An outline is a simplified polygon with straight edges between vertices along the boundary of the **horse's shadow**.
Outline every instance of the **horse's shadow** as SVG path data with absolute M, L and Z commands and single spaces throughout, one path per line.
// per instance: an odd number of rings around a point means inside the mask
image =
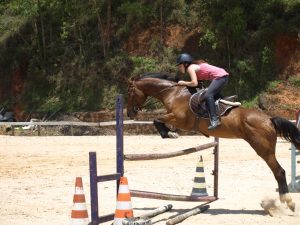
M 209 209 L 202 213 L 213 215 L 220 215 L 224 214 L 229 215 L 236 215 L 240 214 L 249 215 L 257 215 L 264 216 L 269 214 L 265 211 L 263 210 L 248 210 L 238 209 L 236 210 L 232 209 L 214 208 L 213 209 L 209 208 Z M 181 209 L 175 208 L 177 209 L 171 209 L 170 212 L 177 212 L 177 214 L 169 217 L 170 218 L 166 218 L 158 220 L 152 221 L 152 224 L 158 223 L 159 222 L 166 221 L 175 217 L 183 213 L 185 213 L 191 210 L 192 209 Z M 135 208 L 135 210 L 153 210 L 156 208 Z

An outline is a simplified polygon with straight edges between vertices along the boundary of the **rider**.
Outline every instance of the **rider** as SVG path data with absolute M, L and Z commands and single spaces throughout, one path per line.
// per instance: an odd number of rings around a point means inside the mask
M 181 73 L 188 73 L 190 77 L 190 81 L 184 81 L 182 80 L 178 81 L 179 85 L 194 87 L 198 86 L 198 81 L 203 80 L 211 80 L 211 82 L 207 89 L 204 97 L 206 101 L 206 105 L 211 119 L 211 125 L 207 128 L 210 130 L 214 129 L 220 125 L 222 125 L 217 115 L 216 111 L 216 107 L 215 103 L 214 96 L 219 94 L 224 86 L 228 83 L 228 79 L 229 73 L 223 69 L 209 64 L 205 62 L 197 61 L 193 61 L 193 59 L 188 53 L 183 53 L 178 56 L 177 60 L 177 64 L 178 68 Z

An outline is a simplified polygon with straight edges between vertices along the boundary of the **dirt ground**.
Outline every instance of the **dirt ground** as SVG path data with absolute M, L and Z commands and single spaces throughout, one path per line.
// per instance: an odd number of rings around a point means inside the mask
M 0 219 L 0 224 L 27 225 L 69 224 L 74 192 L 75 179 L 78 175 L 83 178 L 83 182 L 87 208 L 90 216 L 90 196 L 89 181 L 88 152 L 97 151 L 98 169 L 98 175 L 115 173 L 115 156 L 116 140 L 115 136 L 64 136 L 46 137 L 0 136 Z M 296 204 L 296 213 L 292 213 L 279 203 L 276 182 L 270 170 L 245 141 L 220 139 L 219 200 L 210 204 L 210 209 L 204 213 L 193 216 L 185 220 L 181 224 L 259 224 L 263 225 L 270 224 L 300 224 L 300 193 L 290 193 Z M 212 194 L 212 179 L 211 172 L 213 164 L 213 158 L 212 151 L 206 150 L 201 152 L 174 158 L 153 161 L 125 162 L 125 174 L 128 179 L 130 189 L 144 190 L 175 194 L 189 195 L 192 189 L 196 166 L 200 153 L 203 157 L 208 193 Z M 149 153 L 168 152 L 188 148 L 207 143 L 214 139 L 196 136 L 182 136 L 177 139 L 164 140 L 158 136 L 124 136 L 124 153 Z M 172 211 L 153 218 L 152 224 L 164 224 L 170 218 L 200 204 L 196 202 L 181 202 L 131 198 L 135 217 L 160 206 L 170 204 L 174 205 Z M 115 181 L 98 184 L 99 194 L 100 215 L 114 212 L 116 206 L 115 191 Z M 278 138 L 277 154 L 280 164 L 285 168 L 288 182 L 290 182 L 290 144 Z M 261 206 L 261 201 L 275 200 L 279 213 L 271 217 Z M 300 170 L 298 165 L 298 175 Z

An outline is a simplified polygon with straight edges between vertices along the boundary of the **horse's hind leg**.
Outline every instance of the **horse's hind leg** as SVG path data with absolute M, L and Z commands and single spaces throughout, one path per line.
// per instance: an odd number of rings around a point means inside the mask
M 287 184 L 285 171 L 280 165 L 277 160 L 274 153 L 269 155 L 263 157 L 263 158 L 272 171 L 276 180 L 277 180 L 280 199 L 280 200 L 282 203 L 286 203 L 289 208 L 293 211 L 295 211 L 295 204 L 292 200 L 291 196 L 290 196 Z
M 275 155 L 275 150 L 277 137 L 276 132 L 272 127 L 265 123 L 255 123 L 250 124 L 246 124 L 245 130 L 246 136 L 245 140 L 247 141 L 256 152 L 267 164 L 272 171 L 275 178 L 278 184 L 279 197 L 282 203 L 286 203 L 289 208 L 293 211 L 295 210 L 295 204 L 292 200 L 291 196 L 290 196 L 286 180 L 285 171 L 278 162 Z
M 289 208 L 293 211 L 295 210 L 295 204 L 290 196 L 287 184 L 286 179 L 285 171 L 278 162 L 275 155 L 276 138 L 277 140 L 276 134 L 265 137 L 260 132 L 260 136 L 258 132 L 256 134 L 252 133 L 252 136 L 247 140 L 252 147 L 253 147 L 256 152 L 267 164 L 273 173 L 274 176 L 278 184 L 278 188 L 281 202 L 286 203 Z

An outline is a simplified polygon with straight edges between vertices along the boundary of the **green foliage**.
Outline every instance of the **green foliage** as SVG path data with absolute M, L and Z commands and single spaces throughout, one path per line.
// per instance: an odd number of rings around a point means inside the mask
M 133 61 L 133 65 L 134 69 L 132 73 L 132 76 L 138 75 L 144 73 L 152 71 L 158 71 L 158 65 L 157 67 L 158 62 L 157 60 L 149 57 L 135 56 L 131 57 L 131 59 Z
M 222 18 L 217 25 L 217 29 L 219 33 L 219 35 L 224 35 L 232 42 L 238 43 L 242 38 L 245 32 L 246 26 L 245 14 L 243 8 L 242 8 L 238 5 L 236 5 L 236 6 L 228 8 L 221 14 Z
M 25 26 L 27 22 L 28 22 L 26 18 L 20 15 L 14 15 L 4 10 L 4 12 L 0 14 L 0 43 L 4 43 L 8 38 L 12 37 L 15 33 L 20 32 L 21 28 Z
M 171 6 L 173 6 L 173 9 L 168 11 L 170 12 L 170 14 L 169 18 L 168 18 L 170 22 L 177 23 L 182 25 L 186 25 L 189 20 L 189 17 L 187 17 L 188 10 L 188 6 L 184 0 L 180 0 L 176 1 L 172 1 Z
M 242 101 L 242 105 L 243 107 L 251 109 L 252 108 L 257 108 L 258 106 L 258 96 L 255 96 L 254 98 L 247 100 Z
M 163 50 L 163 55 L 162 59 L 159 59 L 159 62 L 158 67 L 159 65 L 159 71 L 169 72 L 170 73 L 176 73 L 177 71 L 177 67 L 175 63 L 177 58 L 178 54 L 175 49 L 171 48 L 168 48 L 164 47 Z
M 37 111 L 47 112 L 52 111 L 56 111 L 61 109 L 62 107 L 63 109 L 62 101 L 58 98 L 60 97 L 53 96 L 48 98 L 47 98 L 45 102 L 38 108 L 37 107 Z
M 133 76 L 149 72 L 157 72 L 162 71 L 164 72 L 175 73 L 177 69 L 175 62 L 177 55 L 172 48 L 164 48 L 162 52 L 163 52 L 163 57 L 154 57 L 132 56 L 130 57 L 130 61 L 131 59 L 133 64 L 132 67 L 134 68 L 130 76 Z
M 278 85 L 283 81 L 275 80 L 274 81 L 268 82 L 266 89 L 267 92 L 272 93 L 277 93 L 278 91 Z
M 146 26 L 147 23 L 152 20 L 153 10 L 152 5 L 144 3 L 141 1 L 123 1 L 117 9 L 118 17 L 120 17 L 120 21 L 122 24 L 118 30 L 117 33 L 120 37 L 126 36 L 131 32 L 133 27 L 134 28 L 141 26 Z
M 121 14 L 126 15 L 126 22 L 131 25 L 136 23 L 136 22 L 140 23 L 147 20 L 147 19 L 151 18 L 152 10 L 151 6 L 150 4 L 146 4 L 141 1 L 123 1 L 119 8 L 118 7 L 118 12 Z
M 276 84 L 274 56 L 274 37 L 285 32 L 299 32 L 300 4 L 298 0 L 250 0 L 246 1 L 232 0 L 157 0 L 153 1 L 127 0 L 122 1 L 96 0 L 71 0 L 67 1 L 55 0 L 1 0 L 0 5 L 0 81 L 8 87 L 12 81 L 11 71 L 15 71 L 24 61 L 28 64 L 27 75 L 23 92 L 9 100 L 7 105 L 12 105 L 17 101 L 22 101 L 29 111 L 35 110 L 50 111 L 61 109 L 66 111 L 89 110 L 97 110 L 101 108 L 113 108 L 115 95 L 119 93 L 126 93 L 126 81 L 129 77 L 146 72 L 161 71 L 174 73 L 178 70 L 175 65 L 176 55 L 180 52 L 194 49 L 195 57 L 204 58 L 210 62 L 226 69 L 230 74 L 230 82 L 225 91 L 226 94 L 238 94 L 240 99 L 245 100 L 249 106 L 253 106 L 257 93 Z M 124 53 L 124 47 L 129 37 L 151 27 L 156 27 L 161 33 L 152 35 L 146 54 L 140 55 Z M 171 47 L 166 41 L 169 34 L 167 29 L 172 25 L 183 26 L 188 38 L 191 31 L 199 30 L 199 39 L 195 41 L 195 46 L 191 46 L 190 38 L 182 49 Z M 289 83 L 299 88 L 299 78 L 289 78 Z M 148 104 L 148 108 L 162 107 L 151 99 Z
M 293 76 L 289 78 L 288 81 L 289 83 L 295 87 L 300 88 L 300 77 Z
M 104 108 L 110 109 L 114 109 L 115 107 L 115 100 L 117 95 L 121 93 L 120 92 L 119 88 L 115 85 L 109 86 L 111 85 L 106 85 L 103 90 L 103 96 L 104 96 L 102 101 L 102 105 L 106 107 Z
M 211 30 L 207 29 L 206 29 L 203 36 L 201 37 L 199 41 L 199 45 L 200 47 L 206 45 L 208 45 L 212 48 L 210 49 L 216 50 L 217 48 L 217 40 L 216 36 Z
M 38 6 L 37 2 L 30 1 L 26 0 L 14 0 L 10 2 L 8 6 L 9 10 L 17 15 L 21 15 L 25 16 L 32 17 L 36 16 L 38 12 Z
M 134 63 L 130 58 L 129 59 L 127 54 L 126 54 L 120 53 L 122 54 L 119 54 L 106 60 L 104 67 L 104 72 L 108 75 L 105 75 L 105 78 L 109 80 L 113 80 L 115 82 L 126 82 L 130 75 Z
M 260 79 L 262 83 L 264 83 L 272 79 L 273 78 L 274 70 L 274 55 L 273 51 L 270 47 L 266 46 L 262 49 L 261 58 L 261 68 L 260 75 L 261 79 Z
M 232 90 L 231 88 L 233 85 L 234 89 L 234 92 L 242 99 L 251 99 L 253 95 L 257 92 L 257 88 L 259 85 L 260 80 L 258 75 L 255 69 L 254 65 L 252 61 L 248 59 L 243 59 L 245 60 L 237 60 L 234 64 L 234 69 L 232 69 L 230 84 L 228 88 Z

